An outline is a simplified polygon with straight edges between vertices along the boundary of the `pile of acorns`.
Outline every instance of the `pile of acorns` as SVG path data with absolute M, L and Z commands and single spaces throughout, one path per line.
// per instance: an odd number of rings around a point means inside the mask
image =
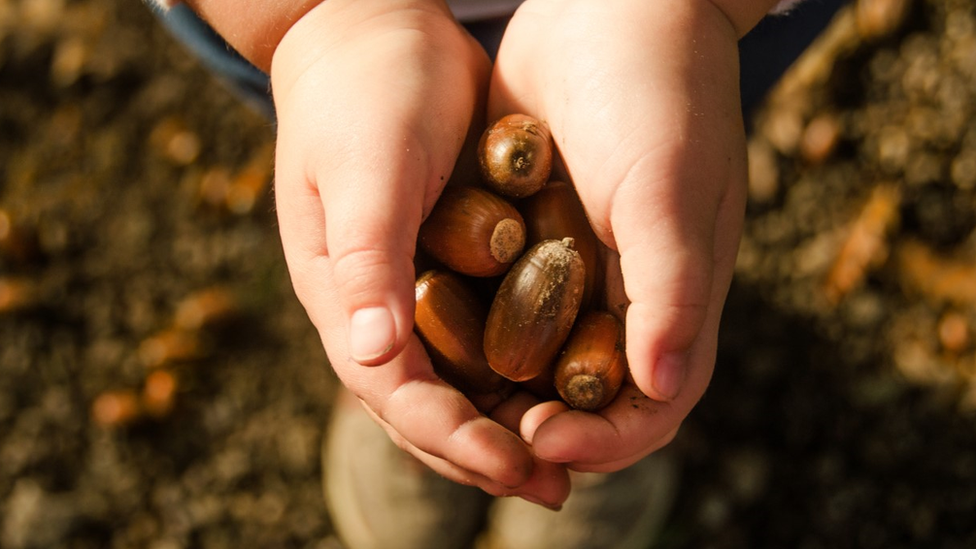
M 492 123 L 482 135 L 477 149 L 483 186 L 448 185 L 419 231 L 418 248 L 439 266 L 422 274 L 416 282 L 415 329 L 423 342 L 439 376 L 468 395 L 503 394 L 519 386 L 547 400 L 560 398 L 574 408 L 593 412 L 607 405 L 617 394 L 626 372 L 622 325 L 615 316 L 598 308 L 602 289 L 598 243 L 574 188 L 563 181 L 550 181 L 553 159 L 553 145 L 549 129 L 535 118 L 514 113 Z

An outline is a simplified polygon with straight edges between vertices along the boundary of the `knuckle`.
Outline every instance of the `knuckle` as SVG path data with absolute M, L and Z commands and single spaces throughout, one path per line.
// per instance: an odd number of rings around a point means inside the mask
M 333 257 L 332 262 L 333 279 L 336 285 L 347 298 L 357 300 L 372 294 L 380 285 L 377 280 L 390 279 L 390 277 L 402 275 L 411 262 L 403 257 L 398 257 L 389 250 L 378 248 L 361 247 L 348 250 Z

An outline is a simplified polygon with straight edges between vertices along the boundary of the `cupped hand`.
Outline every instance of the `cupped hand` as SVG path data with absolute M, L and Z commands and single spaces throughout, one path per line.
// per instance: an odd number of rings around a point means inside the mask
M 535 458 L 515 432 L 528 404 L 511 401 L 497 407 L 490 417 L 483 416 L 467 398 L 437 378 L 419 340 L 413 333 L 414 291 L 414 254 L 419 224 L 433 205 L 453 169 L 476 112 L 482 112 L 491 64 L 483 50 L 453 19 L 443 2 L 434 0 L 329 0 L 312 9 L 289 30 L 273 55 L 271 78 L 278 120 L 276 198 L 281 238 L 294 289 L 319 333 L 336 374 L 399 445 L 450 479 L 478 486 L 495 495 L 516 495 L 550 505 L 559 505 L 569 491 L 566 468 Z
M 556 402 L 543 403 L 528 410 L 521 420 L 521 433 L 541 458 L 584 471 L 611 471 L 623 468 L 668 443 L 709 384 L 715 360 L 719 320 L 731 279 L 743 219 L 746 172 L 744 133 L 739 98 L 736 30 L 723 13 L 707 0 L 623 0 L 615 3 L 592 0 L 528 0 L 515 14 L 502 41 L 492 77 L 489 100 L 489 120 L 514 111 L 536 116 L 549 125 L 567 174 L 576 186 L 595 231 L 607 248 L 610 267 L 608 290 L 612 310 L 626 321 L 626 352 L 632 376 L 616 400 L 598 413 L 571 411 Z

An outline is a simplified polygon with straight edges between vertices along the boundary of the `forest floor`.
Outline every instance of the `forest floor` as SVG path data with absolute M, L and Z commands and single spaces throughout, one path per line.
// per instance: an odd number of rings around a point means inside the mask
M 291 290 L 278 238 L 270 190 L 274 128 L 223 89 L 160 28 L 139 2 L 102 0 L 0 0 L 0 548 L 335 547 L 320 491 L 319 443 L 337 384 L 314 330 Z M 750 141 L 750 202 L 735 282 L 727 302 L 714 381 L 673 445 L 683 458 L 682 491 L 659 545 L 666 548 L 976 547 L 976 7 L 968 0 L 863 0 L 863 11 L 845 10 L 754 116 Z

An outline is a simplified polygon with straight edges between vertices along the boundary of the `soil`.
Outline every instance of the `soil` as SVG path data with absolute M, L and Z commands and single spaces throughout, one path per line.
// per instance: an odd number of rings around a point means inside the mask
M 336 547 L 320 493 L 319 444 L 336 385 L 316 335 L 291 289 L 278 240 L 270 189 L 273 128 L 218 84 L 162 31 L 140 3 L 103 0 L 0 0 L 0 548 Z M 658 546 L 670 548 L 795 547 L 976 547 L 976 87 L 976 7 L 968 0 L 860 0 L 860 9 L 843 12 L 750 121 L 750 204 L 735 282 L 727 304 L 714 381 L 673 445 L 684 457 L 681 494 Z

